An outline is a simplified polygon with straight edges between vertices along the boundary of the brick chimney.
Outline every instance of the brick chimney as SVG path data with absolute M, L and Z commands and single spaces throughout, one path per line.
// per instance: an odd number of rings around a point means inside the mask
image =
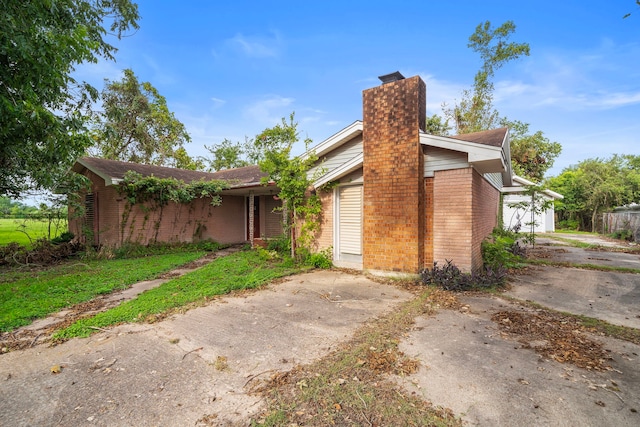
M 424 267 L 425 204 L 424 171 L 424 159 L 419 140 L 420 130 L 424 128 L 426 117 L 426 84 L 417 76 L 405 79 L 399 72 L 381 76 L 382 85 L 363 91 L 363 146 L 364 150 L 363 171 L 364 176 L 363 237 L 363 267 L 368 270 L 387 272 L 401 272 L 416 273 Z

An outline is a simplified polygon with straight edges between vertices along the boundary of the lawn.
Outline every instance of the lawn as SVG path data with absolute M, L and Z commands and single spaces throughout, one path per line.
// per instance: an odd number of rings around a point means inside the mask
M 78 303 L 87 301 L 99 295 L 126 288 L 139 281 L 152 279 L 163 273 L 201 257 L 205 252 L 193 249 L 166 254 L 129 259 L 75 261 L 38 271 L 30 271 L 0 270 L 0 331 L 5 332 L 30 323 L 36 319 Z
M 258 251 L 242 251 L 223 257 L 218 258 L 201 268 L 165 283 L 158 287 L 144 292 L 136 298 L 107 311 L 99 313 L 93 317 L 82 319 L 55 334 L 53 339 L 64 339 L 88 336 L 98 329 L 125 322 L 148 321 L 177 308 L 193 304 L 202 304 L 209 298 L 236 290 L 253 289 L 261 286 L 277 278 L 299 272 L 300 268 L 294 267 L 291 262 L 274 261 L 263 258 Z
M 48 222 L 44 221 L 38 221 L 30 220 L 25 222 L 23 219 L 0 218 L 0 246 L 5 245 L 12 242 L 16 242 L 22 245 L 30 245 L 31 241 L 29 238 L 34 239 L 48 236 Z M 53 238 L 67 230 L 66 221 L 63 226 L 57 229 L 52 226 L 52 234 L 51 238 Z M 26 227 L 21 227 L 22 223 L 26 225 Z M 19 230 L 24 230 L 24 232 Z

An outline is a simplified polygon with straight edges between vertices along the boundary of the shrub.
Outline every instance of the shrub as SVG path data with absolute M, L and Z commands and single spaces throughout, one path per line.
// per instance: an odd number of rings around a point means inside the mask
M 268 250 L 273 250 L 281 254 L 289 254 L 291 249 L 290 240 L 286 234 L 284 234 L 278 237 L 268 240 L 267 247 Z
M 623 240 L 631 242 L 634 240 L 634 236 L 633 232 L 629 229 L 622 229 L 614 232 L 610 235 L 613 239 Z
M 520 245 L 517 240 L 518 234 L 510 231 L 496 229 L 482 244 L 482 255 L 485 268 L 516 268 L 520 267 L 524 257 L 526 256 L 526 249 Z
M 506 269 L 500 266 L 496 267 L 489 267 L 473 271 L 470 273 L 464 273 L 455 265 L 450 260 L 446 260 L 445 266 L 438 266 L 436 261 L 432 270 L 427 269 L 423 270 L 421 274 L 422 282 L 427 285 L 435 285 L 451 291 L 460 291 L 490 288 L 496 286 L 503 286 L 506 280 Z
M 68 231 L 62 233 L 58 236 L 52 239 L 51 238 L 51 243 L 55 245 L 57 245 L 70 242 L 75 237 L 73 233 L 72 233 Z
M 333 266 L 332 261 L 332 251 L 330 247 L 317 253 L 309 254 L 304 261 L 304 264 L 316 268 L 329 269 Z

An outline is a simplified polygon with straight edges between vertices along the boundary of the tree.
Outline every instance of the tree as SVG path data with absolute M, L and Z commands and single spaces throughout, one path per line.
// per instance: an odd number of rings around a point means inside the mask
M 428 134 L 444 136 L 448 135 L 451 128 L 449 124 L 449 119 L 443 117 L 436 114 L 427 117 L 425 129 Z
M 508 62 L 516 59 L 524 55 L 528 57 L 530 50 L 529 45 L 525 43 L 508 42 L 509 37 L 515 32 L 516 25 L 511 21 L 507 21 L 500 26 L 494 29 L 489 21 L 477 25 L 474 33 L 470 36 L 468 47 L 480 54 L 483 64 L 480 69 L 475 75 L 473 89 L 464 91 L 460 103 L 451 108 L 444 108 L 445 115 L 453 125 L 457 134 L 463 134 L 492 129 L 499 122 L 499 115 L 493 106 L 493 95 L 494 87 L 492 81 L 495 71 L 503 66 Z
M 91 103 L 97 99 L 98 92 L 87 83 L 76 81 L 72 76 L 75 66 L 84 62 L 97 62 L 99 58 L 114 59 L 116 48 L 107 42 L 107 25 L 112 34 L 119 38 L 130 28 L 138 29 L 138 6 L 129 0 L 71 0 L 43 1 L 0 0 L 0 124 L 0 195 L 17 196 L 28 188 L 51 188 L 55 182 L 92 143 L 84 130 L 90 112 Z
M 555 203 L 561 221 L 573 221 L 581 230 L 597 231 L 599 214 L 615 207 L 627 204 L 640 202 L 640 156 L 626 155 L 614 155 L 608 159 L 587 159 L 574 166 L 565 169 L 558 177 L 550 178 L 547 183 L 550 188 L 564 195 L 564 200 Z
M 511 155 L 512 167 L 515 174 L 526 178 L 536 182 L 541 182 L 544 178 L 544 174 L 552 167 L 555 159 L 560 155 L 562 148 L 558 142 L 552 142 L 544 136 L 543 131 L 538 131 L 532 134 L 529 133 L 529 124 L 518 121 L 510 121 L 504 118 L 501 122 L 502 126 L 509 127 L 510 131 Z
M 106 79 L 106 86 L 102 93 L 103 111 L 97 115 L 97 123 L 92 133 L 98 156 L 109 159 L 156 165 L 169 165 L 175 157 L 175 152 L 191 140 L 185 127 L 167 107 L 166 99 L 148 82 L 139 82 L 132 69 L 125 69 L 123 80 L 112 82 Z
M 561 144 L 552 142 L 540 131 L 529 133 L 529 124 L 501 117 L 499 113 L 493 106 L 493 97 L 494 87 L 492 79 L 495 75 L 495 71 L 502 68 L 506 63 L 530 54 L 530 49 L 527 43 L 508 42 L 511 35 L 515 32 L 516 26 L 511 20 L 494 29 L 488 20 L 478 25 L 470 37 L 468 46 L 480 55 L 483 63 L 480 69 L 475 75 L 473 89 L 463 91 L 462 100 L 451 108 L 443 107 L 445 120 L 435 115 L 427 119 L 427 132 L 447 136 L 449 129 L 449 123 L 453 123 L 453 129 L 458 135 L 492 129 L 499 125 L 510 127 L 511 154 L 512 166 L 515 173 L 529 179 L 539 182 L 561 152 Z
M 308 249 L 311 242 L 312 236 L 319 226 L 318 219 L 321 209 L 319 197 L 309 191 L 312 185 L 312 181 L 308 175 L 308 171 L 317 159 L 316 155 L 291 157 L 291 150 L 299 138 L 293 112 L 287 122 L 283 117 L 281 123 L 271 128 L 266 129 L 255 138 L 254 143 L 255 149 L 262 153 L 262 158 L 258 163 L 262 171 L 266 173 L 268 177 L 263 178 L 263 182 L 274 181 L 280 190 L 278 196 L 283 202 L 283 209 L 287 212 L 289 219 L 286 224 L 286 228 L 291 237 L 291 245 L 292 257 L 300 253 L 295 250 L 299 247 Z M 312 142 L 308 139 L 304 139 L 306 147 Z
M 214 146 L 205 146 L 205 148 L 212 155 L 212 159 L 204 159 L 209 163 L 208 170 L 211 171 L 215 171 L 246 166 L 250 163 L 245 159 L 246 155 L 246 144 L 244 147 L 239 143 L 234 143 L 227 139 L 224 139 L 221 143 Z

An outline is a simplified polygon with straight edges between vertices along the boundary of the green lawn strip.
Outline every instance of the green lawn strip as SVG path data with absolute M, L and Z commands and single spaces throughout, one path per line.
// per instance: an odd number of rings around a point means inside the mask
M 0 218 L 0 246 L 15 242 L 25 246 L 30 246 L 31 242 L 30 238 L 34 240 L 43 237 L 48 237 L 48 224 L 44 221 L 27 221 L 24 230 L 27 234 L 21 231 L 22 227 L 20 227 L 24 220 L 18 219 Z M 67 230 L 66 223 L 65 226 L 56 230 L 52 225 L 52 234 L 51 238 L 53 238 Z
M 600 265 L 590 264 L 589 263 L 585 264 L 573 263 L 567 262 L 553 261 L 542 259 L 527 259 L 526 261 L 528 264 L 561 267 L 577 268 L 584 269 L 602 271 L 615 272 L 636 274 L 640 274 L 640 269 L 631 268 L 627 267 L 620 267 Z
M 586 249 L 597 248 L 601 248 L 602 246 L 579 241 L 573 239 L 567 238 L 551 235 L 542 235 L 538 237 L 546 237 L 556 241 L 564 243 L 569 246 Z
M 7 332 L 24 325 L 30 324 L 32 320 L 43 317 L 66 307 L 90 300 L 99 295 L 126 288 L 139 281 L 152 279 L 167 271 L 201 257 L 205 253 L 201 251 L 190 251 L 139 258 L 112 260 L 96 260 L 63 265 L 36 272 L 8 272 L 0 277 L 0 331 Z
M 82 319 L 55 334 L 53 340 L 68 339 L 74 337 L 85 337 L 96 331 L 95 328 L 101 328 L 121 323 L 143 321 L 154 315 L 160 314 L 192 303 L 203 302 L 209 297 L 226 294 L 232 291 L 256 288 L 276 278 L 292 274 L 301 270 L 278 262 L 269 262 L 261 259 L 255 251 L 244 251 L 219 258 L 201 268 L 141 294 L 136 299 L 125 302 L 114 308 L 89 318 Z

